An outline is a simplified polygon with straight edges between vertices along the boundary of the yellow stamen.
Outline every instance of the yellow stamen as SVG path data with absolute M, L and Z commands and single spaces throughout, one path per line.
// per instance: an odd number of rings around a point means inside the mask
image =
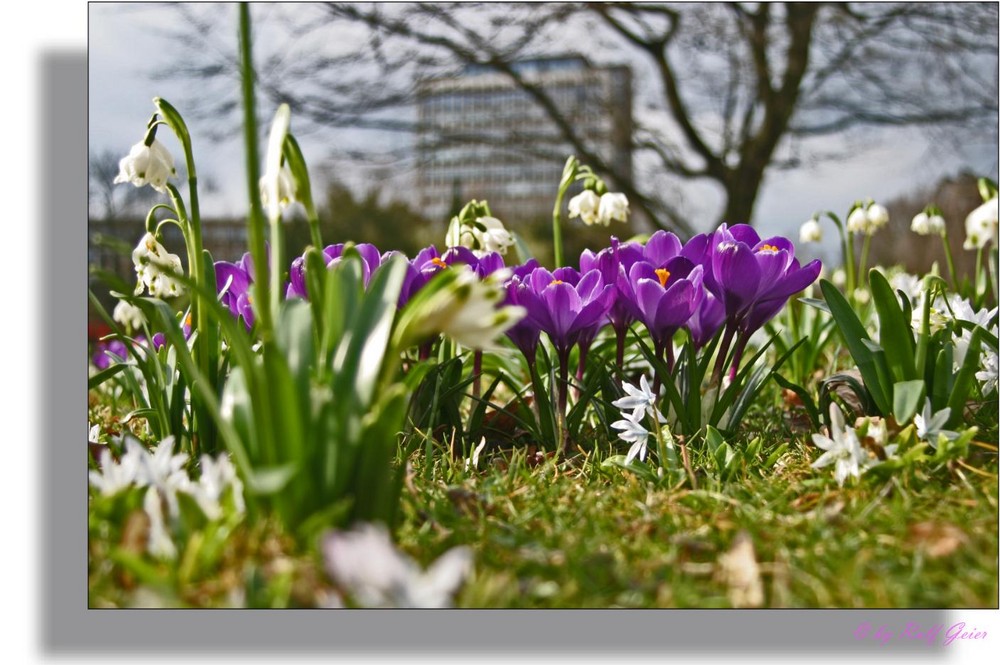
M 431 263 L 441 268 L 446 268 L 449 266 L 444 261 L 439 258 L 435 257 L 431 259 Z
M 766 244 L 759 248 L 758 252 L 768 252 L 775 253 L 780 251 L 778 247 L 768 244 Z
M 186 315 L 185 321 L 185 325 L 189 327 L 192 325 L 192 316 L 190 312 Z
M 665 287 L 668 280 L 669 280 L 671 274 L 668 270 L 660 268 L 662 269 L 656 269 L 655 272 L 660 282 L 661 286 Z
M 556 279 L 551 282 L 550 281 L 550 285 L 562 284 L 565 283 L 561 280 Z

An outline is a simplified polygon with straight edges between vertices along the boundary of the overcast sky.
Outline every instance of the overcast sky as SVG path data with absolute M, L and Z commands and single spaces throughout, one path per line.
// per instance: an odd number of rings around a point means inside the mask
M 882 202 L 936 182 L 941 176 L 952 175 L 965 168 L 996 178 L 997 168 L 997 145 L 986 142 L 945 150 L 936 147 L 917 129 L 895 130 L 879 135 L 873 147 L 859 150 L 856 158 L 793 171 L 770 171 L 756 206 L 754 223 L 764 232 L 796 233 L 798 226 L 815 211 L 829 209 L 842 214 L 854 199 L 869 197 Z M 162 29 L 177 24 L 178 16 L 168 8 L 141 5 L 92 3 L 89 7 L 89 119 L 91 152 L 110 150 L 123 154 L 140 139 L 153 108 L 151 100 L 156 95 L 169 100 L 189 97 L 191 84 L 175 80 L 153 80 L 151 73 L 161 71 L 180 56 L 180 46 L 165 37 Z M 218 190 L 202 196 L 203 215 L 240 215 L 246 208 L 246 190 L 241 142 L 236 140 L 220 144 L 210 142 L 196 122 L 189 122 L 200 176 L 218 183 Z M 309 164 L 320 164 L 326 156 L 323 137 L 312 135 L 299 138 Z M 231 23 L 218 31 L 217 49 L 236 49 L 235 12 Z M 260 30 L 269 8 L 259 5 L 254 8 L 255 28 Z M 706 207 L 706 220 L 695 220 L 696 227 L 706 229 L 712 216 Z M 273 49 L 281 44 L 259 44 L 267 35 L 258 36 L 258 45 Z M 180 156 L 176 144 L 167 143 Z M 711 188 L 702 190 L 709 197 Z

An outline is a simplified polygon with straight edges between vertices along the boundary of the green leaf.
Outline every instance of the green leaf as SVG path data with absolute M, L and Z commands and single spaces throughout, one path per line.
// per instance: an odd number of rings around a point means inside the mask
M 867 332 L 848 302 L 833 284 L 824 279 L 820 281 L 820 287 L 847 347 L 864 380 L 865 386 L 881 414 L 888 414 L 891 410 L 891 401 L 885 384 L 880 378 L 873 353 L 864 344 L 865 340 L 871 342 Z
M 778 373 L 774 373 L 773 378 L 780 386 L 795 393 L 800 399 L 813 426 L 818 430 L 822 423 L 816 404 L 811 395 L 806 389 L 801 386 L 790 381 Z
M 955 378 L 948 404 L 951 409 L 950 417 L 946 427 L 955 427 L 963 421 L 966 402 L 975 384 L 975 375 L 979 368 L 982 334 L 982 328 L 977 327 L 972 334 L 964 360 Z
M 628 471 L 649 482 L 656 482 L 657 476 L 650 466 L 633 461 L 628 464 L 625 464 L 626 455 L 614 455 L 606 459 L 601 463 L 601 467 L 606 469 L 611 468 L 617 468 Z
M 124 363 L 116 363 L 88 378 L 88 390 L 91 390 L 99 386 L 128 367 L 128 364 Z
M 898 424 L 902 425 L 909 422 L 923 403 L 925 392 L 925 383 L 921 380 L 909 380 L 895 383 L 893 389 L 893 414 Z
M 881 339 L 890 341 L 888 345 L 883 345 L 886 357 L 892 376 L 900 380 L 910 381 L 918 378 L 914 361 L 915 347 L 909 319 L 904 319 L 904 315 L 896 295 L 883 274 L 875 268 L 869 272 L 869 277 L 872 295 L 879 318 Z
M 382 368 L 406 268 L 406 260 L 398 256 L 394 256 L 376 271 L 360 305 L 357 318 L 351 327 L 345 330 L 334 357 L 335 392 L 340 398 L 351 395 L 357 408 L 366 409 L 371 402 Z M 361 259 L 347 259 L 347 263 L 357 264 Z M 390 361 L 398 363 L 398 357 Z

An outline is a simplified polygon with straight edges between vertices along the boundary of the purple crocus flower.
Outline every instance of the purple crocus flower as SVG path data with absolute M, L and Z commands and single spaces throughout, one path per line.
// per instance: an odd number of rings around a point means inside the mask
M 589 249 L 582 252 L 580 259 L 580 272 L 585 273 L 593 269 L 599 270 L 605 283 L 615 285 L 616 296 L 608 315 L 608 319 L 615 331 L 624 333 L 630 323 L 639 317 L 631 284 L 628 278 L 628 274 L 633 265 L 644 258 L 642 246 L 629 242 L 621 245 L 617 237 L 611 237 L 611 246 L 602 250 L 595 255 Z
M 158 351 L 165 345 L 166 341 L 165 334 L 160 331 L 152 336 L 152 343 L 154 350 Z M 186 340 L 190 338 L 192 330 L 192 317 L 190 311 L 185 315 L 182 331 Z
M 704 296 L 700 304 L 692 314 L 685 327 L 690 334 L 696 349 L 701 349 L 714 337 L 725 321 L 725 310 L 721 301 L 714 296 L 711 291 L 704 289 Z
M 297 298 L 308 298 L 307 285 L 305 275 L 305 256 L 300 256 L 293 260 L 289 270 L 289 283 L 286 289 L 286 299 Z M 371 276 L 378 268 L 389 253 L 383 256 L 374 245 L 367 243 L 362 243 L 354 246 L 362 260 L 362 275 L 365 286 L 369 283 Z M 346 246 L 343 242 L 325 247 L 323 253 L 327 268 L 331 268 L 341 261 Z
M 523 292 L 527 316 L 542 330 L 546 332 L 561 358 L 568 356 L 570 349 L 583 338 L 592 340 L 603 323 L 615 296 L 614 284 L 605 284 L 599 270 L 591 270 L 583 275 L 571 268 L 560 268 L 553 273 L 539 266 L 527 278 L 530 288 Z
M 637 305 L 643 322 L 649 331 L 658 355 L 665 350 L 672 354 L 672 339 L 677 330 L 687 322 L 700 305 L 704 295 L 702 284 L 704 268 L 683 257 L 675 255 L 659 268 L 655 268 L 650 263 L 643 261 L 637 262 L 630 271 L 629 279 L 633 286 Z
M 722 363 L 734 335 L 739 334 L 730 372 L 735 372 L 749 337 L 780 310 L 790 296 L 805 288 L 817 278 L 821 265 L 817 259 L 802 267 L 794 256 L 794 247 L 787 238 L 776 236 L 762 240 L 750 225 L 740 224 L 729 227 L 724 223 L 713 234 L 697 236 L 681 251 L 683 255 L 704 266 L 706 287 L 721 301 L 728 322 L 720 350 L 720 360 L 716 367 L 714 380 L 721 379 Z
M 245 253 L 238 263 L 232 263 L 221 261 L 215 263 L 216 282 L 217 290 L 220 294 L 220 302 L 230 309 L 235 317 L 242 317 L 248 330 L 252 328 L 254 321 L 254 316 L 251 299 L 249 293 L 249 287 L 254 281 L 253 259 L 250 253 Z
M 127 346 L 119 338 L 113 338 L 105 341 L 99 341 L 95 343 L 94 352 L 91 359 L 95 367 L 100 370 L 106 369 L 114 363 L 120 362 L 118 359 L 124 360 L 129 355 Z M 112 357 L 112 353 L 117 359 Z
M 507 330 L 506 334 L 524 355 L 530 365 L 534 365 L 537 347 L 540 336 L 540 329 L 535 321 L 529 316 L 525 316 L 513 326 Z M 532 258 L 524 264 L 513 268 L 511 278 L 505 283 L 506 297 L 502 305 L 517 305 L 524 306 L 525 292 L 531 288 L 527 280 L 528 276 L 539 266 L 538 261 Z

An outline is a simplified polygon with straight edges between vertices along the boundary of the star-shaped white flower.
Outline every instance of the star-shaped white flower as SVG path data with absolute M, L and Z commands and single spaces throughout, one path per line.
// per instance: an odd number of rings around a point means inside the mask
M 322 547 L 326 568 L 331 577 L 362 607 L 431 608 L 451 607 L 453 597 L 471 570 L 472 564 L 471 550 L 466 547 L 457 547 L 447 551 L 424 572 L 412 559 L 401 553 L 393 546 L 388 533 L 382 525 L 363 524 L 348 532 L 333 531 L 324 537 Z
M 622 440 L 633 444 L 628 452 L 624 463 L 629 464 L 637 455 L 641 461 L 644 461 L 647 453 L 647 444 L 649 433 L 640 423 L 626 417 L 611 424 L 611 427 L 620 431 L 618 435 Z
M 651 389 L 646 376 L 642 375 L 639 382 L 639 388 L 627 382 L 621 383 L 626 396 L 612 402 L 612 405 L 623 411 L 623 418 L 626 410 L 632 410 L 631 420 L 639 422 L 647 409 L 653 409 L 657 396 Z
M 834 475 L 839 485 L 843 485 L 848 476 L 860 477 L 862 464 L 867 460 L 854 429 L 846 426 L 842 412 L 834 403 L 830 407 L 831 431 L 831 438 L 817 433 L 812 434 L 812 439 L 815 445 L 825 451 L 811 466 L 815 468 L 820 468 L 834 463 Z
M 942 429 L 950 418 L 951 410 L 948 406 L 937 413 L 933 413 L 930 399 L 926 399 L 922 412 L 914 416 L 913 422 L 916 428 L 918 438 L 936 449 L 940 434 L 949 439 L 955 439 L 959 435 L 955 432 Z

